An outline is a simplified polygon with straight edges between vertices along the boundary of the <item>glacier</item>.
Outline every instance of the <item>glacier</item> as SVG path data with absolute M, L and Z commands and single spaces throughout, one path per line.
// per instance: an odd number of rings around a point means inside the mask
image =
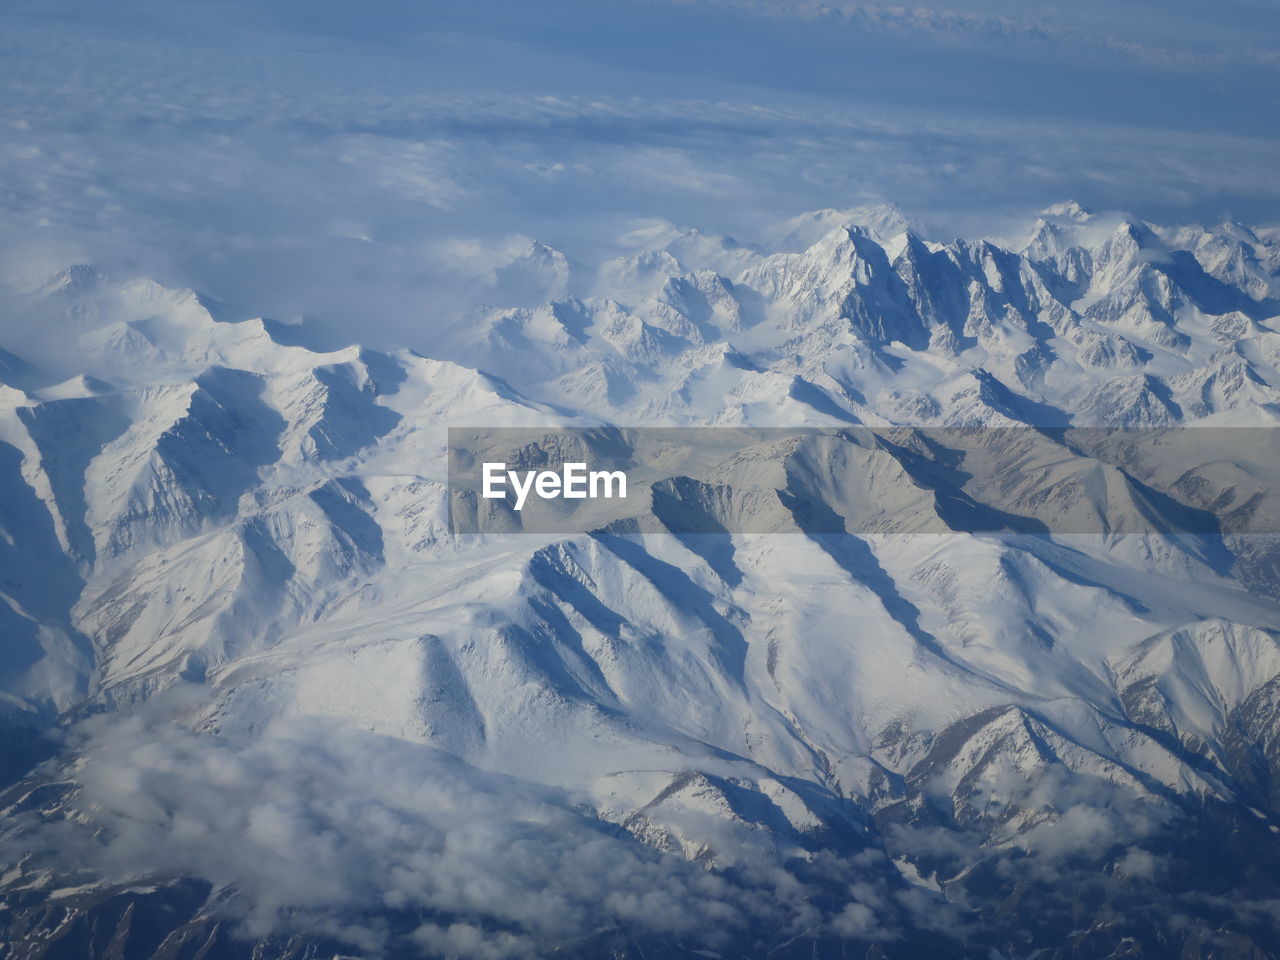
M 997 438 L 1073 426 L 1169 431 L 1182 445 L 1161 469 L 1062 476 L 1056 485 L 1137 483 L 1177 490 L 1202 508 L 1247 514 L 1270 504 L 1275 481 L 1232 453 L 1242 427 L 1263 438 L 1280 424 L 1280 232 L 1238 224 L 1161 226 L 1062 204 L 1048 209 L 1015 240 L 932 240 L 894 208 L 806 213 L 749 244 L 693 230 L 651 232 L 634 254 L 588 267 L 537 241 L 511 246 L 481 306 L 440 317 L 423 351 L 323 345 L 311 332 L 143 278 L 105 275 L 87 264 L 20 279 L 4 291 L 0 362 L 0 701 L 5 817 L 0 836 L 0 956 L 159 958 L 375 956 L 502 957 L 1272 957 L 1280 954 L 1280 536 L 950 532 L 789 535 L 641 532 L 455 534 L 448 523 L 448 428 L 627 426 L 989 428 Z M 764 485 L 821 484 L 826 463 L 814 457 L 782 476 L 777 460 L 745 465 Z M 911 471 L 890 457 L 872 482 L 906 490 Z M 1033 481 L 1018 475 L 991 495 L 1014 502 Z

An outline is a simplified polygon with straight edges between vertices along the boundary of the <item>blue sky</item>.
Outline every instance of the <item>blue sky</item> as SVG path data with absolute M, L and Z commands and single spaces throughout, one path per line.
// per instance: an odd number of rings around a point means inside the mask
M 1065 198 L 1161 220 L 1280 220 L 1280 5 L 1254 0 L 1202 4 L 1129 0 L 1051 5 L 983 0 L 911 9 L 801 0 L 500 0 L 420 2 L 309 0 L 96 3 L 11 1 L 0 10 L 0 204 L 10 272 L 79 259 L 197 287 L 262 313 L 328 315 L 341 323 L 366 313 L 412 317 L 411 327 L 466 300 L 467 279 L 517 235 L 537 237 L 586 262 L 613 254 L 636 225 L 662 220 L 750 239 L 767 225 L 810 209 L 895 201 L 938 235 L 1014 231 L 1030 212 Z

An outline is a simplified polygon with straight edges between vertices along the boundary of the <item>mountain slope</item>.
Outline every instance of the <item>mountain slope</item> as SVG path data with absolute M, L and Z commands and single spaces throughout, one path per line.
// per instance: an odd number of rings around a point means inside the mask
M 1045 214 L 1023 244 L 924 241 L 897 217 L 860 225 L 824 213 L 792 225 L 763 251 L 685 235 L 595 271 L 589 297 L 567 297 L 569 261 L 541 245 L 512 265 L 516 294 L 557 299 L 467 316 L 441 331 L 432 352 L 308 349 L 306 331 L 215 317 L 197 294 L 103 277 L 82 266 L 13 293 L 0 378 L 0 619 L 5 625 L 2 729 L 14 746 L 1 882 L 9 956 L 183 957 L 262 955 L 598 956 L 1051 956 L 1277 956 L 1270 867 L 1280 844 L 1275 706 L 1280 683 L 1274 537 L 1159 536 L 1153 533 L 970 535 L 942 508 L 929 534 L 454 534 L 448 525 L 445 445 L 448 426 L 683 425 L 1071 426 L 1273 428 L 1280 413 L 1280 251 L 1248 229 L 1103 225 L 1067 206 Z M 1139 472 L 1121 434 L 1107 470 L 1066 472 L 1054 433 L 983 434 L 1018 451 L 1025 472 L 983 488 L 1002 509 L 1030 508 L 1047 475 L 1075 511 L 1117 496 L 1133 515 L 1164 508 L 1163 489 L 1228 518 L 1270 495 L 1251 444 L 1195 440 Z M 756 465 L 767 485 L 843 497 L 823 468 L 863 451 L 825 449 Z M 882 488 L 903 491 L 947 450 L 883 459 Z M 45 733 L 70 731 L 51 762 L 29 771 Z M 934 504 L 967 494 L 957 474 L 939 471 Z

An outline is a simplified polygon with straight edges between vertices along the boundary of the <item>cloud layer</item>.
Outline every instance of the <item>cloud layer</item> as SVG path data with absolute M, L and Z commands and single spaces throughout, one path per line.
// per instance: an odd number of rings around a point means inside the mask
M 14 5 L 2 14 L 0 232 L 8 271 L 49 269 L 73 258 L 199 290 L 285 318 L 305 313 L 421 348 L 424 330 L 474 299 L 473 271 L 459 268 L 458 251 L 532 236 L 585 263 L 607 259 L 638 220 L 693 224 L 746 239 L 803 210 L 894 200 L 944 235 L 997 233 L 1014 219 L 1062 198 L 1148 216 L 1213 219 L 1229 212 L 1256 224 L 1280 215 L 1274 64 L 1259 55 L 1275 17 L 1242 4 L 1206 29 L 1186 9 L 1142 4 L 1090 19 L 992 3 L 912 11 L 863 5 L 584 3 L 562 0 L 530 9 L 498 0 L 479 5 L 338 4 L 128 3 L 106 7 L 65 0 L 58 4 Z
M 362 955 L 451 956 L 497 960 L 574 952 L 609 936 L 725 956 L 763 956 L 794 941 L 841 956 L 849 944 L 903 944 L 904 956 L 953 953 L 963 944 L 981 954 L 1006 940 L 1009 929 L 979 920 L 978 908 L 993 910 L 992 889 L 1008 891 L 1027 942 L 1053 934 L 1066 915 L 1097 903 L 1100 916 L 1160 917 L 1186 910 L 1188 931 L 1221 923 L 1265 930 L 1274 925 L 1273 904 L 1241 895 L 1231 902 L 1202 895 L 1199 843 L 1182 842 L 1199 828 L 1172 808 L 1105 780 L 1053 767 L 1032 778 L 1011 773 L 991 797 L 970 798 L 989 820 L 930 825 L 926 810 L 951 806 L 945 785 L 925 784 L 916 824 L 885 822 L 862 851 L 817 849 L 801 859 L 778 848 L 765 834 L 725 821 L 715 826 L 715 843 L 735 866 L 717 870 L 642 846 L 616 825 L 595 819 L 581 798 L 478 769 L 428 747 L 366 733 L 353 724 L 312 717 L 275 722 L 251 740 L 235 742 L 187 729 L 178 719 L 207 707 L 205 690 L 176 687 L 129 715 L 105 714 L 83 721 L 71 734 L 74 760 L 60 771 L 71 798 L 61 805 L 42 800 L 42 812 L 8 813 L 0 844 L 6 903 L 22 906 L 31 896 L 12 892 L 33 882 L 74 894 L 100 882 L 144 887 L 183 877 L 211 884 L 210 909 L 233 922 L 236 937 L 298 936 L 343 944 Z M 1033 816 L 1016 842 L 999 841 L 1004 803 L 1014 822 Z M 942 896 L 931 876 L 955 876 Z
M 108 714 L 85 722 L 76 733 L 82 754 L 68 777 L 77 788 L 69 818 L 54 822 L 13 820 L 3 848 L 6 860 L 36 874 L 46 868 L 63 882 L 125 882 L 191 877 L 232 892 L 222 904 L 246 937 L 295 932 L 335 938 L 375 955 L 394 941 L 386 917 L 416 916 L 408 937 L 431 952 L 472 957 L 518 957 L 613 929 L 712 949 L 763 935 L 781 939 L 828 922 L 810 901 L 817 889 L 794 878 L 763 839 L 756 850 L 750 838 L 736 841 L 743 866 L 732 877 L 638 845 L 616 827 L 575 811 L 574 798 L 471 767 L 432 749 L 361 732 L 348 725 L 314 719 L 277 723 L 252 743 L 237 744 L 189 732 L 174 722 L 173 710 L 197 705 L 200 694 L 177 689 L 130 717 Z M 892 901 L 867 884 L 864 897 L 845 896 L 836 924 L 849 936 L 883 933 L 881 922 L 894 922 Z M 830 881 L 865 864 L 831 865 Z

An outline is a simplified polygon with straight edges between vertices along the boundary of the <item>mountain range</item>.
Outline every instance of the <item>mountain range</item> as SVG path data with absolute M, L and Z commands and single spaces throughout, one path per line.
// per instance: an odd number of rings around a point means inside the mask
M 412 349 L 329 348 L 303 323 L 275 322 L 190 291 L 77 266 L 11 284 L 0 341 L 0 765 L 0 957 L 168 960 L 366 956 L 627 958 L 1280 957 L 1280 527 L 1230 534 L 968 532 L 941 508 L 929 533 L 457 533 L 450 527 L 446 446 L 449 427 L 797 427 L 991 430 L 990 437 L 1054 437 L 1053 430 L 1103 427 L 1165 438 L 1176 455 L 1151 472 L 1125 460 L 1033 488 L 1163 490 L 1220 517 L 1260 516 L 1276 479 L 1261 467 L 1280 427 L 1280 232 L 1233 224 L 1170 227 L 1093 213 L 1069 202 L 1046 210 L 1018 240 L 932 241 L 892 207 L 804 214 L 753 244 L 664 227 L 634 237 L 634 254 L 589 268 L 531 239 L 486 278 L 485 307 L 423 320 Z M 809 458 L 763 477 L 777 491 L 821 486 L 830 460 Z M 874 477 L 885 489 L 915 490 L 915 461 L 902 450 Z M 1027 493 L 1014 475 L 987 502 L 999 508 Z

